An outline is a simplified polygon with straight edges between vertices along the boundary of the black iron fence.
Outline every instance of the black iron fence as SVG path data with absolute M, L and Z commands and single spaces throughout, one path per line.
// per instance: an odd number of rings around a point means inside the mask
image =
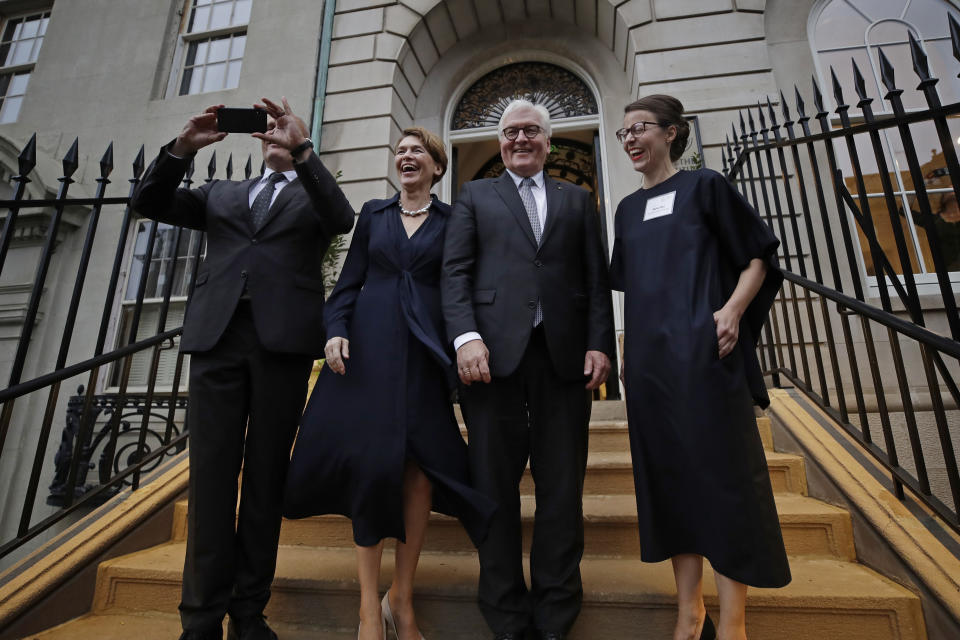
M 761 341 L 762 364 L 778 387 L 785 377 L 843 425 L 849 434 L 889 471 L 895 493 L 903 499 L 905 487 L 960 532 L 960 477 L 955 446 L 960 442 L 960 394 L 955 379 L 960 371 L 960 321 L 952 277 L 960 281 L 960 167 L 957 156 L 960 103 L 942 106 L 923 46 L 908 32 L 909 47 L 925 108 L 907 111 L 890 61 L 881 48 L 876 52 L 877 78 L 886 90 L 883 101 L 875 104 L 860 69 L 853 60 L 852 77 L 859 115 L 845 102 L 840 74 L 830 68 L 835 108 L 829 114 L 815 78 L 812 86 L 815 114 L 808 116 L 799 90 L 794 90 L 796 119 L 781 92 L 778 106 L 784 122 L 779 122 L 772 102 L 746 110 L 723 151 L 724 170 L 781 239 L 780 260 L 787 277 Z M 954 58 L 960 59 L 960 26 L 949 16 Z M 936 142 L 928 160 L 916 140 L 918 135 Z
M 0 539 L 0 559 L 60 522 L 107 499 L 125 487 L 138 488 L 142 474 L 156 468 L 164 459 L 185 450 L 185 359 L 176 346 L 181 331 L 182 303 L 176 322 L 171 322 L 171 297 L 188 298 L 204 247 L 203 234 L 140 219 L 130 210 L 130 197 L 144 170 L 144 151 L 142 146 L 133 163 L 128 195 L 121 197 L 105 196 L 113 168 L 113 143 L 102 156 L 95 196 L 75 199 L 67 195 L 78 166 L 78 144 L 76 140 L 63 159 L 63 173 L 56 198 L 27 198 L 28 185 L 36 160 L 36 140 L 34 135 L 20 154 L 11 199 L 0 201 L 0 210 L 7 210 L 0 236 L 0 277 L 5 271 L 18 221 L 24 211 L 46 216 L 46 231 L 5 388 L 0 391 L 0 470 L 24 453 L 6 445 L 11 432 L 28 430 L 37 434 L 28 482 L 6 505 L 6 514 L 20 510 L 15 534 Z M 75 265 L 59 265 L 61 273 L 75 272 L 70 298 L 51 300 L 48 281 L 65 209 L 80 207 L 86 212 L 84 241 L 78 255 L 62 250 L 59 260 L 76 260 Z M 24 379 L 26 365 L 39 349 L 35 333 L 42 302 L 66 307 L 62 331 L 46 326 L 41 341 L 59 340 L 56 360 L 32 368 L 50 372 Z M 95 242 L 114 245 L 112 265 L 102 300 L 93 300 L 102 282 L 91 283 L 87 277 Z M 77 318 L 82 309 L 84 314 L 101 316 L 95 338 L 82 334 L 82 347 L 77 347 Z M 116 239 L 97 238 L 102 216 L 117 216 L 120 220 Z M 76 377 L 87 380 L 65 404 L 60 397 L 62 383 Z M 62 428 L 60 444 L 54 457 L 47 453 L 53 429 Z M 38 517 L 40 483 L 49 481 L 45 507 Z M 213 180 L 217 170 L 215 152 L 207 165 L 207 182 Z M 182 184 L 188 187 L 194 182 L 192 163 Z M 120 290 L 125 270 L 138 272 Z M 232 155 L 225 166 L 225 178 L 233 177 Z M 250 178 L 252 159 L 248 157 L 243 173 Z M 83 354 L 68 363 L 71 347 Z M 30 394 L 39 394 L 41 406 L 28 401 Z M 129 246 L 134 235 L 138 245 L 132 258 Z M 131 369 L 138 369 L 136 384 L 131 385 Z M 164 366 L 163 384 L 157 383 Z M 117 226 L 114 217 L 109 234 Z

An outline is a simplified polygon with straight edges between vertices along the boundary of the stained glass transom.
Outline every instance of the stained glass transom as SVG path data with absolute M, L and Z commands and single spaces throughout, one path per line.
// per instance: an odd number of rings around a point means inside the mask
M 464 94 L 455 111 L 452 124 L 454 130 L 491 126 L 496 126 L 505 107 L 514 99 L 527 99 L 548 109 L 552 119 L 598 114 L 598 109 L 595 97 L 586 84 L 571 72 L 556 65 L 539 62 L 525 62 L 503 66 L 482 77 Z

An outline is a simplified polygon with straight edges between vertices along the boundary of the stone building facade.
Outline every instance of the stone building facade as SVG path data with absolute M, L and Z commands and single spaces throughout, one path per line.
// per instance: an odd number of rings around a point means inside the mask
M 593 190 L 604 228 L 609 232 L 617 203 L 641 184 L 614 138 L 625 104 L 647 93 L 669 93 L 681 99 L 697 127 L 689 155 L 714 170 L 722 167 L 721 148 L 741 110 L 798 87 L 809 97 L 810 78 L 828 79 L 827 63 L 857 53 L 856 37 L 870 45 L 874 26 L 912 25 L 933 53 L 949 45 L 945 14 L 960 15 L 953 0 L 543 0 L 337 0 L 203 0 L 0 0 L 0 56 L 4 106 L 0 102 L 0 166 L 7 194 L 20 149 L 36 131 L 38 160 L 29 189 L 34 196 L 56 193 L 61 161 L 75 138 L 79 138 L 80 164 L 69 193 L 75 197 L 94 193 L 101 155 L 112 141 L 116 166 L 107 195 L 127 195 L 130 164 L 142 143 L 148 160 L 177 133 L 186 119 L 211 104 L 246 106 L 260 98 L 285 95 L 319 134 L 319 152 L 358 210 L 366 199 L 390 196 L 399 185 L 392 169 L 392 148 L 402 128 L 417 123 L 441 134 L 454 154 L 451 170 L 437 188 L 441 199 L 451 201 L 462 182 L 496 169 L 495 109 L 470 119 L 470 106 L 509 98 L 519 85 L 557 103 L 552 171 Z M 23 379 L 49 371 L 56 356 L 88 211 L 78 206 L 66 212 Z M 36 209 L 22 213 L 16 237 L 0 278 L 0 380 L 10 366 L 49 213 Z M 19 401 L 0 459 L 0 530 L 6 540 L 15 524 L 37 442 L 34 426 L 47 398 L 35 394 Z M 98 329 L 123 208 L 105 208 L 68 363 L 88 358 Z M 219 177 L 230 155 L 237 176 L 250 155 L 255 174 L 259 165 L 259 144 L 236 133 L 216 147 Z M 127 292 L 139 282 L 138 228 L 128 238 L 121 288 Z M 959 99 L 955 71 L 941 55 L 937 63 L 945 103 Z M 123 337 L 126 296 L 121 294 L 113 308 L 108 347 Z M 197 158 L 197 179 L 204 178 L 211 151 L 203 150 Z M 61 407 L 83 378 L 64 382 Z M 97 391 L 108 392 L 116 382 L 104 370 Z M 57 425 L 46 456 L 51 459 L 57 442 Z M 572 93 L 581 98 L 565 109 L 563 100 Z

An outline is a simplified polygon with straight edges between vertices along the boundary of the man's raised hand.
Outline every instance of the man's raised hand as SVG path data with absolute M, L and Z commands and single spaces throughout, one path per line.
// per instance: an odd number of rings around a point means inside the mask
M 175 156 L 182 157 L 196 153 L 199 149 L 223 139 L 227 136 L 227 132 L 220 132 L 217 127 L 216 112 L 225 105 L 220 104 L 207 107 L 202 113 L 190 118 L 177 138 L 170 151 Z
M 293 112 L 286 98 L 282 96 L 281 100 L 282 106 L 266 98 L 261 98 L 262 102 L 254 105 L 254 107 L 265 110 L 275 122 L 273 127 L 264 133 L 253 133 L 252 136 L 272 144 L 276 144 L 291 150 L 302 144 L 308 136 L 309 131 L 304 121 Z

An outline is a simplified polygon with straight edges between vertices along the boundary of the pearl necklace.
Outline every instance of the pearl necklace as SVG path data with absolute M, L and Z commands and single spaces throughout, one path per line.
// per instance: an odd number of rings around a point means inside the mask
M 400 211 L 402 215 L 410 217 L 417 217 L 427 212 L 432 204 L 432 200 L 427 202 L 428 203 L 421 208 L 416 210 L 406 210 L 401 203 L 400 206 Z

